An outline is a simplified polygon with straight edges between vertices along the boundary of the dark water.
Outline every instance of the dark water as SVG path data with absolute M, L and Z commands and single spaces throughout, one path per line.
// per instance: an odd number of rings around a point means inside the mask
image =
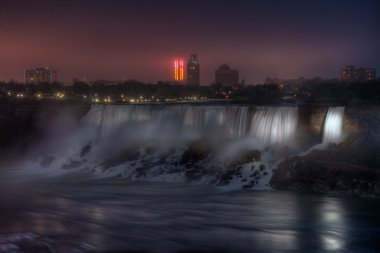
M 94 246 L 92 252 L 139 250 L 150 252 L 178 252 L 182 251 L 221 252 L 378 252 L 380 248 L 380 201 L 373 199 L 345 198 L 336 196 L 302 194 L 274 191 L 251 191 L 221 192 L 216 187 L 193 186 L 163 183 L 128 183 L 124 180 L 108 179 L 80 179 L 76 175 L 56 178 L 32 180 L 28 183 L 17 183 L 8 181 L 1 187 L 0 218 L 0 234 L 9 234 L 30 232 L 64 242 L 71 241 L 84 242 Z M 78 252 L 74 246 L 65 252 Z

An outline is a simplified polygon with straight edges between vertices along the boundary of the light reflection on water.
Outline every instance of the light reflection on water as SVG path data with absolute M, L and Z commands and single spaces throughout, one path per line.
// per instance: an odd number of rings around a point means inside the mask
M 322 216 L 321 221 L 322 225 L 331 227 L 330 231 L 322 236 L 322 241 L 324 249 L 333 250 L 343 250 L 345 247 L 345 242 L 348 238 L 346 232 L 348 229 L 345 216 L 346 215 L 346 211 L 339 200 L 336 199 L 334 202 L 328 201 L 330 202 L 325 202 L 321 205 L 321 209 L 320 211 Z
M 329 252 L 375 252 L 379 249 L 376 241 L 380 238 L 380 220 L 377 216 L 380 210 L 380 204 L 378 200 L 344 198 L 316 195 L 310 195 L 271 191 L 267 192 L 259 192 L 245 191 L 222 193 L 211 187 L 193 187 L 175 184 L 139 183 L 128 184 L 122 181 L 110 180 L 99 180 L 91 182 L 63 182 L 37 183 L 22 187 L 7 195 L 16 195 L 11 201 L 2 202 L 0 212 L 0 234 L 32 232 L 42 235 L 71 237 L 96 246 L 100 250 L 145 250 L 157 252 L 168 252 L 182 250 L 214 250 L 236 252 Z

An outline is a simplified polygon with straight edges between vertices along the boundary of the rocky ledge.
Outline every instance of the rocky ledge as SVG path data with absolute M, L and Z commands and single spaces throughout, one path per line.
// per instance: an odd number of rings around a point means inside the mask
M 376 154 L 356 155 L 352 154 L 355 144 L 351 148 L 351 152 L 346 151 L 349 148 L 342 145 L 337 146 L 333 145 L 323 150 L 315 150 L 304 156 L 297 156 L 286 159 L 279 164 L 276 170 L 274 170 L 272 178 L 270 182 L 271 186 L 277 189 L 304 192 L 308 192 L 325 193 L 330 192 L 345 193 L 356 196 L 365 196 L 380 197 L 380 168 L 378 163 Z

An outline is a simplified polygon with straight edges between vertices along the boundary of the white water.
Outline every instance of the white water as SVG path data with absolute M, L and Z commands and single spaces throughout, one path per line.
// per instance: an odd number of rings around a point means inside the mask
M 295 135 L 297 126 L 298 118 L 298 108 L 288 107 L 266 107 L 258 110 L 253 117 L 252 122 L 250 134 L 262 140 L 266 143 L 275 144 L 291 144 L 295 139 Z
M 134 180 L 164 181 L 175 182 L 184 181 L 190 177 L 193 183 L 205 184 L 218 182 L 223 174 L 239 165 L 241 165 L 240 172 L 233 177 L 228 184 L 222 184 L 227 189 L 237 189 L 253 181 L 255 189 L 267 189 L 273 170 L 281 159 L 301 152 L 297 143 L 298 107 L 271 107 L 184 105 L 94 105 L 82 120 L 81 125 L 76 131 L 55 139 L 44 145 L 42 155 L 26 164 L 25 168 L 33 174 L 44 174 L 59 175 L 78 170 L 107 177 L 117 176 Z M 329 109 L 324 128 L 324 142 L 338 141 L 341 136 L 341 129 L 344 107 Z M 235 165 L 235 160 L 254 150 L 258 150 L 261 154 L 260 160 L 245 160 Z M 205 154 L 204 158 L 192 150 L 189 157 L 185 154 L 193 147 Z M 191 172 L 195 168 L 201 168 L 199 178 L 196 172 Z M 48 156 L 54 157 L 50 163 L 45 162 Z M 85 146 L 89 150 L 84 152 Z M 195 162 L 191 159 L 195 155 Z M 186 174 L 190 171 L 190 176 Z
M 342 127 L 344 112 L 345 107 L 330 107 L 328 110 L 325 121 L 324 128 L 323 139 L 323 143 L 339 143 L 342 139 Z
M 147 105 L 143 106 L 125 106 L 111 105 L 107 106 L 99 105 L 92 107 L 90 111 L 85 117 L 83 121 L 84 124 L 98 127 L 102 136 L 128 123 L 148 122 L 154 124 L 161 124 L 170 122 L 180 127 L 190 128 L 205 131 L 221 130 L 222 135 L 233 137 L 244 137 L 242 136 L 254 137 L 268 144 L 288 144 L 294 141 L 298 119 L 298 107 L 263 107 L 256 110 L 246 106 L 151 106 Z

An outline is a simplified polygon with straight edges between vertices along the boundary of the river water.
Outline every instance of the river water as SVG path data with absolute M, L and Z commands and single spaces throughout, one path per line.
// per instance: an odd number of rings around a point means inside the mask
M 329 252 L 378 252 L 380 248 L 380 202 L 375 199 L 351 198 L 328 195 L 300 194 L 291 192 L 242 190 L 225 193 L 215 186 L 198 186 L 174 183 L 128 182 L 123 179 L 104 179 L 78 174 L 68 174 L 64 176 L 49 178 L 31 178 L 22 181 L 3 176 L 0 198 L 0 234 L 7 236 L 22 233 L 30 233 L 47 238 L 54 247 L 66 250 L 53 252 L 128 252 L 132 251 L 155 252 Z M 0 252 L 20 252 L 2 250 L 0 236 Z

